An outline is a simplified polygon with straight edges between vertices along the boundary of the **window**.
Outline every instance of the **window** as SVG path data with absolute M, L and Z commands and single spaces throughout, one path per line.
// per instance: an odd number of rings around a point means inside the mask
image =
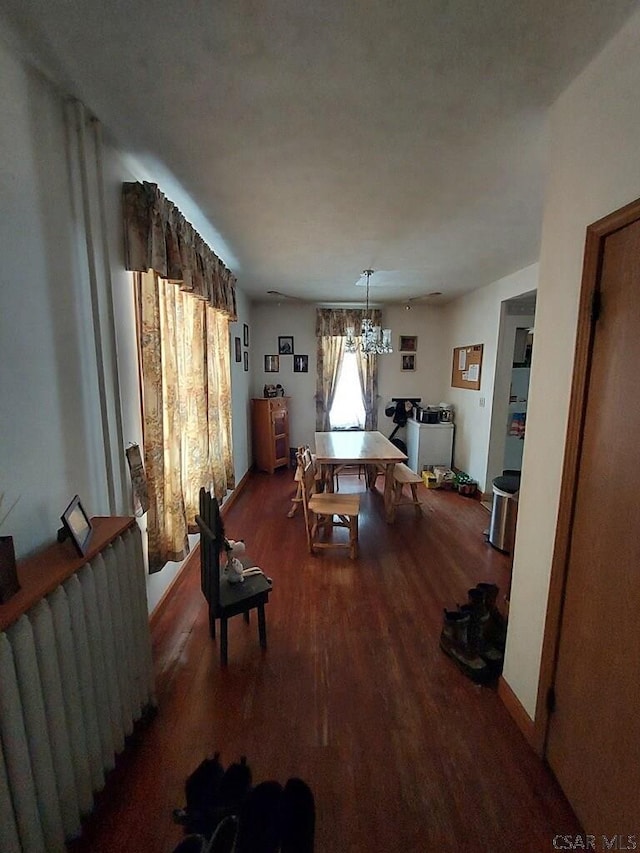
M 143 428 L 146 472 L 150 505 L 147 532 L 150 571 L 157 571 L 168 561 L 181 561 L 188 552 L 188 533 L 198 512 L 199 487 L 212 485 L 218 498 L 234 485 L 231 420 L 230 349 L 228 318 L 220 311 L 151 271 L 147 273 L 134 273 L 137 292 L 139 348 L 143 410 Z
M 365 428 L 365 411 L 362 400 L 362 390 L 355 353 L 344 353 L 340 367 L 334 399 L 330 412 L 331 429 Z

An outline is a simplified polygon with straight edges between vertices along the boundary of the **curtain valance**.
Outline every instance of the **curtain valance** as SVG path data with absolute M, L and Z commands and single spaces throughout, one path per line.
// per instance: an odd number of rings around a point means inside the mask
M 382 325 L 382 312 L 378 309 L 338 309 L 318 308 L 317 312 L 316 325 L 316 337 L 329 336 L 345 336 L 347 327 L 352 327 L 356 336 L 360 334 L 362 321 L 365 316 L 370 318 L 374 325 Z
M 123 197 L 125 236 L 125 263 L 128 270 L 147 273 L 151 268 L 160 276 L 179 285 L 181 290 L 187 291 L 225 313 L 230 320 L 237 320 L 235 288 L 236 278 L 210 248 L 174 204 L 163 195 L 156 184 L 144 182 L 124 182 L 123 187 Z

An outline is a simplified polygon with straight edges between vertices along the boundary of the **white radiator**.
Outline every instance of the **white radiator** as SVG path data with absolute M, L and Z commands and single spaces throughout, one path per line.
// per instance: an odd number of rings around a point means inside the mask
M 65 841 L 80 834 L 81 819 L 93 809 L 93 794 L 103 787 L 106 773 L 114 767 L 116 756 L 146 708 L 155 704 L 153 675 L 144 568 L 139 528 L 134 525 L 0 635 L 0 853 L 65 852 Z

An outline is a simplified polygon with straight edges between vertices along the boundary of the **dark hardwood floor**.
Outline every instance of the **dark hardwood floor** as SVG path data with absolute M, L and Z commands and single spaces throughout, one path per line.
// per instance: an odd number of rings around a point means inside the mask
M 443 609 L 465 601 L 467 589 L 480 581 L 492 581 L 507 589 L 508 559 L 487 545 L 483 534 L 490 517 L 478 501 L 420 487 L 426 510 L 424 519 L 416 519 L 412 507 L 400 507 L 394 526 L 384 523 L 381 494 L 362 492 L 359 560 L 352 562 L 345 552 L 308 556 L 301 510 L 292 520 L 287 517 L 293 490 L 292 471 L 282 470 L 273 475 L 255 474 L 225 517 L 227 536 L 246 539 L 248 551 L 275 583 L 267 611 L 268 650 L 261 652 L 254 615 L 248 627 L 239 616 L 229 623 L 229 668 L 220 668 L 218 646 L 208 638 L 206 605 L 199 589 L 199 565 L 194 560 L 183 574 L 153 631 L 158 703 L 158 715 L 137 733 L 109 779 L 81 840 L 69 846 L 74 853 L 169 853 L 182 837 L 182 830 L 172 822 L 172 809 L 184 803 L 184 780 L 202 759 L 218 750 L 225 765 L 246 754 L 256 782 L 298 776 L 308 781 L 315 795 L 317 815 L 316 851 L 551 851 L 553 835 L 580 832 L 579 825 L 550 772 L 530 749 L 493 689 L 472 684 L 441 651 L 438 644 Z M 341 491 L 364 488 L 356 476 L 341 479 Z

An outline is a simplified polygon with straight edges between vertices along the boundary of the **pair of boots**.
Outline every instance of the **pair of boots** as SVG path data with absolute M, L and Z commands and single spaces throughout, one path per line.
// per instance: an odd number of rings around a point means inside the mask
M 237 814 L 252 787 L 252 773 L 245 756 L 241 757 L 239 761 L 231 764 L 225 769 L 220 761 L 220 753 L 216 752 L 213 758 L 205 758 L 186 780 L 185 787 L 186 806 L 182 809 L 175 809 L 173 813 L 174 822 L 182 824 L 189 835 L 210 838 L 218 826 L 226 817 Z
M 444 610 L 444 623 L 440 638 L 440 647 L 459 667 L 464 673 L 476 683 L 484 684 L 493 680 L 501 673 L 502 667 L 506 634 L 506 625 L 496 605 L 499 588 L 493 583 L 479 583 L 476 587 L 468 591 L 468 603 L 458 606 L 457 610 Z
M 188 778 L 185 785 L 186 808 L 173 810 L 174 821 L 185 826 L 186 836 L 172 853 L 312 853 L 314 846 L 315 822 L 315 805 L 312 791 L 302 779 L 290 778 L 283 787 L 278 781 L 266 781 L 252 787 L 252 774 L 244 756 L 224 770 L 217 752 L 213 758 L 205 758 Z

